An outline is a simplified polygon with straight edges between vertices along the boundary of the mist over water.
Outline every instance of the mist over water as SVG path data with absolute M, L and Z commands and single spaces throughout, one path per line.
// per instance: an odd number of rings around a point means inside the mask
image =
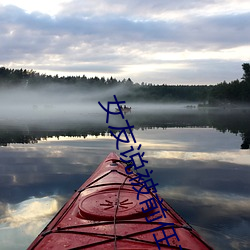
M 113 95 L 115 94 L 119 101 L 127 101 L 118 96 L 130 93 L 123 87 L 117 87 L 112 90 L 99 91 L 98 89 L 94 90 L 84 90 L 64 85 L 58 85 L 54 84 L 49 86 L 32 89 L 28 88 L 22 88 L 0 89 L 0 121 L 4 123 L 10 121 L 14 124 L 20 122 L 34 123 L 39 122 L 45 122 L 68 121 L 72 120 L 81 121 L 88 121 L 97 122 L 105 116 L 105 111 L 99 106 L 98 101 L 100 101 L 107 108 L 107 101 L 114 101 Z M 182 103 L 166 104 L 162 104 L 130 102 L 126 102 L 126 107 L 132 107 L 133 112 L 151 112 L 152 110 L 155 112 L 160 112 L 184 110 L 187 104 Z M 111 105 L 111 110 L 115 112 L 116 105 Z
M 28 89 L 14 89 L 4 90 L 0 92 L 0 105 L 1 119 L 20 119 L 28 121 L 48 119 L 56 120 L 57 119 L 67 118 L 69 115 L 79 119 L 80 115 L 98 111 L 97 106 L 98 105 L 94 105 L 93 98 L 93 94 L 85 93 L 80 93 L 76 90 L 65 87 L 53 86 L 54 87 L 41 88 L 32 90 Z
M 250 140 L 250 132 L 247 125 L 250 124 L 250 109 L 208 109 L 198 108 L 198 103 L 154 103 L 129 101 L 123 99 L 125 95 L 129 96 L 129 90 L 124 87 L 120 86 L 108 90 L 88 89 L 79 88 L 75 86 L 70 86 L 63 84 L 53 84 L 42 87 L 31 88 L 23 86 L 18 88 L 0 89 L 0 134 L 1 144 L 4 145 L 9 142 L 33 141 L 42 138 L 46 138 L 49 131 L 49 136 L 60 136 L 64 135 L 85 136 L 89 134 L 99 135 L 108 132 L 108 126 L 124 126 L 126 118 L 137 129 L 147 127 L 204 127 L 208 126 L 223 131 L 229 130 L 233 133 L 240 133 L 244 141 L 242 146 L 248 149 Z M 106 113 L 97 102 L 99 101 L 107 108 L 107 102 L 114 102 L 114 94 L 119 101 L 126 101 L 121 106 L 131 107 L 131 112 L 124 113 L 124 119 L 119 115 L 110 115 L 110 123 L 106 125 Z M 13 135 L 11 141 L 10 138 L 4 131 L 10 131 Z M 110 110 L 115 112 L 116 105 L 110 104 Z M 15 131 L 20 131 L 16 135 Z M 24 141 L 21 137 L 25 137 Z M 39 129 L 39 136 L 37 132 Z
M 196 103 L 169 103 L 165 104 L 144 102 L 131 102 L 122 97 L 130 93 L 121 87 L 103 91 L 82 89 L 70 86 L 54 84 L 46 87 L 32 88 L 0 89 L 0 189 L 0 240 L 3 244 L 3 249 L 25 249 L 62 205 L 72 195 L 72 191 L 80 186 L 91 174 L 108 153 L 116 150 L 116 140 L 110 136 L 108 126 L 124 126 L 126 118 L 134 127 L 133 132 L 138 143 L 141 143 L 150 167 L 155 170 L 154 180 L 160 184 L 159 193 L 169 203 L 217 249 L 249 249 L 249 237 L 250 219 L 247 213 L 250 207 L 249 194 L 249 150 L 241 150 L 241 144 L 249 145 L 250 131 L 250 114 L 248 109 L 199 109 Z M 110 116 L 110 122 L 106 124 L 106 112 L 99 106 L 98 100 L 107 108 L 107 101 L 114 101 L 114 93 L 120 101 L 126 101 L 126 106 L 133 109 L 124 115 L 124 120 L 120 115 Z M 122 144 L 121 150 L 128 149 L 128 144 Z M 111 104 L 111 110 L 115 111 L 116 106 Z M 15 235 L 15 245 L 10 239 Z

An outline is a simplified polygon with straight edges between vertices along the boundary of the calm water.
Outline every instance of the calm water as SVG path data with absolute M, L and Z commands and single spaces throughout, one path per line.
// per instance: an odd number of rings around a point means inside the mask
M 169 203 L 216 249 L 250 249 L 250 152 L 249 148 L 250 132 L 250 112 L 246 110 L 201 110 L 195 109 L 189 110 L 182 107 L 160 107 L 156 109 L 135 107 L 132 113 L 125 116 L 134 127 L 133 132 L 138 144 L 142 144 L 145 157 L 149 162 L 147 167 L 154 170 L 153 179 L 159 183 L 158 193 Z M 117 126 L 125 123 L 120 117 L 113 117 L 107 125 L 105 121 L 105 114 L 97 106 L 97 110 L 85 113 L 63 112 L 62 116 L 54 115 L 52 111 L 42 115 L 23 118 L 4 117 L 0 122 L 0 197 L 0 237 L 1 249 L 25 249 L 78 187 L 86 180 L 109 152 L 116 151 L 115 139 L 108 134 L 108 125 Z M 121 152 L 127 148 L 129 144 L 121 144 Z M 37 113 L 44 111 L 37 109 Z

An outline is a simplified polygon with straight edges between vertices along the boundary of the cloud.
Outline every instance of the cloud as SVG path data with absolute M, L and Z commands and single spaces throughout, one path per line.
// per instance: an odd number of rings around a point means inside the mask
M 19 227 L 24 224 L 34 224 L 34 220 L 40 221 L 42 218 L 47 217 L 51 217 L 51 215 L 55 214 L 58 210 L 59 209 L 57 200 L 53 197 L 45 197 L 41 198 L 32 198 L 28 200 L 26 200 L 18 204 L 12 205 L 8 204 L 7 208 L 5 211 L 6 216 L 0 220 L 0 222 L 6 224 L 11 227 L 13 228 L 15 227 Z M 32 233 L 32 230 L 29 232 Z
M 56 18 L 37 12 L 28 14 L 18 8 L 11 6 L 5 6 L 2 11 L 3 29 L 10 39 L 23 37 L 25 41 L 30 41 L 27 45 L 28 48 L 33 42 L 36 46 L 43 45 L 43 47 L 50 45 L 55 49 L 57 44 L 59 49 L 63 47 L 61 45 L 74 47 L 74 44 L 81 45 L 81 42 L 93 46 L 107 43 L 111 45 L 130 44 L 163 42 L 167 45 L 173 43 L 178 44 L 182 47 L 195 49 L 197 45 L 207 48 L 209 45 L 218 44 L 225 46 L 235 45 L 239 46 L 248 44 L 249 34 L 245 33 L 245 40 L 239 35 L 248 30 L 248 24 L 250 20 L 250 13 L 235 15 L 225 15 L 213 17 L 196 17 L 188 22 L 176 21 L 171 22 L 160 20 L 137 20 L 126 17 L 113 16 L 95 17 L 86 18 L 78 16 L 57 16 Z M 60 44 L 66 40 L 68 40 L 67 44 Z M 26 37 L 31 39 L 25 39 Z
M 4 212 L 0 218 L 0 232 L 1 249 L 26 249 L 34 239 L 42 230 L 45 226 L 52 218 L 56 213 L 62 205 L 62 199 L 64 203 L 65 202 L 61 197 L 57 196 L 48 196 L 40 198 L 30 198 L 21 202 L 17 204 L 5 204 L 5 208 Z M 13 241 L 13 234 L 16 237 Z
M 182 187 L 172 187 L 168 186 L 160 189 L 160 193 L 164 196 L 166 196 L 166 200 L 172 198 L 177 200 L 184 201 L 188 203 L 200 204 L 200 206 L 217 206 L 221 208 L 216 215 L 218 215 L 220 210 L 221 216 L 234 213 L 234 217 L 240 217 L 240 215 L 245 213 L 249 210 L 250 206 L 250 200 L 247 196 L 233 195 L 228 195 L 222 194 L 218 192 L 213 192 L 197 189 L 197 192 L 194 192 L 194 190 L 184 186 Z
M 238 12 L 233 11 L 234 1 L 189 1 L 167 2 L 161 0 L 140 2 L 130 0 L 125 3 L 111 0 L 101 1 L 76 1 L 66 2 L 61 12 L 54 16 L 36 11 L 29 13 L 19 7 L 8 5 L 0 7 L 0 37 L 1 41 L 0 50 L 1 55 L 0 63 L 6 66 L 31 68 L 44 72 L 51 72 L 81 74 L 87 73 L 100 76 L 114 76 L 120 79 L 130 77 L 136 81 L 150 81 L 154 83 L 162 83 L 166 79 L 171 83 L 181 82 L 214 83 L 226 80 L 233 80 L 240 77 L 240 66 L 242 62 L 250 59 L 246 55 L 242 58 L 240 48 L 249 47 L 250 33 L 249 27 L 250 13 L 239 7 L 235 7 Z M 229 58 L 227 48 L 235 51 L 233 59 Z M 239 65 L 239 69 L 231 70 L 232 64 Z M 219 65 L 221 62 L 225 67 L 213 67 L 210 65 Z M 243 6 L 246 7 L 247 2 L 243 0 Z M 200 74 L 204 69 L 205 75 Z M 223 5 L 226 11 L 221 10 Z M 209 66 L 203 67 L 204 63 Z M 196 68 L 197 72 L 192 70 Z
M 65 8 L 61 11 L 65 15 L 75 15 L 91 17 L 92 16 L 106 16 L 110 15 L 115 16 L 129 16 L 135 19 L 141 19 L 145 20 L 152 19 L 160 19 L 164 17 L 168 16 L 168 19 L 177 18 L 183 18 L 184 16 L 188 16 L 194 13 L 197 15 L 205 10 L 211 9 L 212 7 L 216 6 L 217 8 L 221 5 L 225 6 L 232 2 L 223 0 L 219 1 L 210 1 L 206 0 L 201 2 L 202 1 L 195 0 L 187 1 L 183 0 L 177 1 L 167 1 L 157 0 L 153 1 L 149 0 L 145 0 L 143 4 L 138 0 L 130 0 L 119 2 L 112 0 L 106 0 L 102 1 L 94 0 L 87 0 L 83 2 L 78 0 L 74 0 L 64 4 Z M 244 0 L 243 4 L 248 1 Z

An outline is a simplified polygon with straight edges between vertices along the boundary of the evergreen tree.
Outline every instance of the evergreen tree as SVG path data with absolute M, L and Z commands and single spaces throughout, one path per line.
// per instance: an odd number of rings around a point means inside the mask
M 250 82 L 250 64 L 249 63 L 245 63 L 241 65 L 243 66 L 242 67 L 244 72 L 243 77 L 242 76 L 243 81 L 248 82 Z

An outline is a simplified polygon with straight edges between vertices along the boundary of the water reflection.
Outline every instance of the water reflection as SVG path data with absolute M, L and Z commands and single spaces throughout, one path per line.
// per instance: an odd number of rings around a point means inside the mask
M 239 143 L 239 148 L 244 149 L 248 149 L 250 144 L 250 109 L 242 110 L 190 110 L 180 109 L 170 110 L 166 109 L 150 110 L 143 110 L 139 107 L 135 107 L 136 110 L 126 116 L 136 129 L 167 128 L 176 128 L 174 127 L 188 128 L 193 127 L 214 128 L 224 133 L 227 131 L 231 133 L 238 134 L 240 135 L 242 139 Z M 63 120 L 57 117 L 43 120 L 17 120 L 19 121 L 12 120 L 2 121 L 0 124 L 0 145 L 5 146 L 9 145 L 11 143 L 21 143 L 25 144 L 30 143 L 37 143 L 39 140 L 54 137 L 60 138 L 60 136 L 83 137 L 85 138 L 89 135 L 93 135 L 97 136 L 101 135 L 105 135 L 108 131 L 104 112 L 97 112 L 95 113 L 81 113 L 77 114 L 71 119 Z M 112 121 L 112 125 L 117 125 L 121 124 L 121 118 L 114 117 Z
M 149 162 L 148 167 L 154 170 L 154 181 L 159 183 L 159 193 L 217 249 L 250 249 L 250 207 L 249 188 L 250 170 L 249 166 L 250 155 L 248 150 L 239 150 L 242 140 L 241 131 L 247 131 L 248 126 L 239 125 L 238 129 L 234 129 L 229 118 L 227 125 L 216 127 L 215 116 L 204 122 L 204 117 L 208 118 L 207 114 L 183 116 L 181 121 L 181 114 L 169 114 L 165 117 L 153 116 L 150 119 L 143 115 L 138 119 L 131 115 L 130 124 L 135 124 L 134 134 L 138 144 L 142 144 L 145 156 Z M 41 126 L 31 127 L 25 133 L 38 141 L 33 144 L 19 144 L 12 138 L 17 133 L 24 134 L 23 130 L 16 130 L 12 128 L 13 133 L 9 133 L 9 130 L 1 131 L 1 135 L 5 134 L 6 142 L 9 147 L 1 147 L 0 154 L 0 232 L 1 249 L 25 249 L 53 215 L 72 194 L 91 174 L 108 153 L 115 150 L 115 140 L 107 132 L 107 125 L 103 119 L 103 125 L 97 124 L 92 126 L 79 123 L 71 124 L 59 124 L 57 128 L 52 122 L 49 127 L 41 129 Z M 127 149 L 128 144 L 121 144 L 121 151 Z
M 52 215 L 57 212 L 59 208 L 58 203 L 55 197 L 51 196 L 52 197 L 35 198 L 31 198 L 27 200 L 21 202 L 17 204 L 8 204 L 5 208 L 5 214 L 4 218 L 0 220 L 0 222 L 4 225 L 8 225 L 12 228 L 20 227 L 21 226 L 25 224 L 30 224 L 31 221 L 35 222 L 37 220 L 39 223 L 45 217 Z M 25 231 L 25 233 L 32 233 L 28 227 L 27 227 Z
M 2 215 L 0 219 L 0 235 L 1 249 L 22 249 L 30 244 L 30 239 L 36 237 L 38 230 L 42 230 L 46 224 L 48 220 L 52 218 L 62 205 L 59 201 L 61 200 L 60 197 L 51 196 L 51 197 L 36 198 L 32 198 L 28 199 L 16 204 L 11 204 L 7 203 L 2 205 L 4 207 Z

